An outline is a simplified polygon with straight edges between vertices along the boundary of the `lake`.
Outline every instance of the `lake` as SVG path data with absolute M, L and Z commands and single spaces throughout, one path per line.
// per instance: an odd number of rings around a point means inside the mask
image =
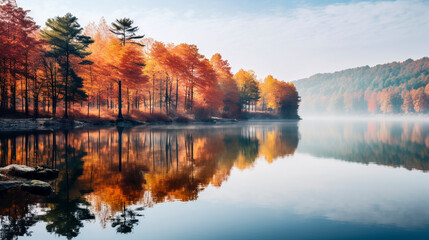
M 32 166 L 43 165 L 61 170 L 58 179 L 51 181 L 54 191 L 51 195 L 44 197 L 12 189 L 0 193 L 0 239 L 65 239 L 293 239 L 429 239 L 429 122 L 422 121 L 342 120 L 304 120 L 299 122 L 253 122 L 225 125 L 174 125 L 128 128 L 95 128 L 53 132 L 0 133 L 0 167 L 14 163 Z

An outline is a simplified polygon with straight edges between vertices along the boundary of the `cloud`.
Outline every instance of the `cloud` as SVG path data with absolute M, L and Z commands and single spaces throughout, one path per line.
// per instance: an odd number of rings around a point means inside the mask
M 97 7 L 94 3 L 87 5 L 74 2 L 72 6 L 65 1 L 33 1 L 22 1 L 25 8 L 27 4 L 39 22 L 47 16 L 56 16 L 61 11 L 70 11 L 78 16 L 84 24 L 92 19 L 96 21 L 103 15 L 109 22 L 118 17 L 125 16 L 132 17 L 146 35 L 161 41 L 178 43 L 185 42 L 197 44 L 203 54 L 209 56 L 219 51 L 229 61 L 236 72 L 239 68 L 252 69 L 262 78 L 269 74 L 288 81 L 306 77 L 319 72 L 329 72 L 354 67 L 422 57 L 429 55 L 429 46 L 427 42 L 429 35 L 429 3 L 417 0 L 405 1 L 356 2 L 313 7 L 308 6 L 291 9 L 275 9 L 269 11 L 229 13 L 209 11 L 195 4 L 194 8 L 184 9 L 175 9 L 166 4 L 154 7 L 148 3 L 116 5 L 111 1 Z

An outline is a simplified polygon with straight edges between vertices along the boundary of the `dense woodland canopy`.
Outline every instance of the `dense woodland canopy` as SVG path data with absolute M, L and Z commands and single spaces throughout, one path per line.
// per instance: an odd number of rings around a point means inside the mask
M 429 109 L 429 58 L 426 57 L 418 60 L 413 60 L 409 59 L 403 62 L 395 62 L 371 67 L 367 66 L 326 74 L 318 74 L 306 79 L 299 80 L 294 83 L 299 91 L 303 99 L 302 104 L 302 111 L 309 113 L 369 113 L 373 114 L 380 113 L 427 113 Z
M 300 99 L 293 84 L 280 81 L 269 76 L 262 82 L 252 70 L 239 70 L 236 74 L 232 73 L 229 63 L 219 53 L 215 54 L 209 59 L 200 53 L 196 45 L 184 43 L 178 44 L 165 43 L 144 37 L 131 18 L 119 18 L 109 25 L 104 18 L 97 23 L 93 22 L 84 28 L 80 26 L 76 17 L 69 13 L 64 16 L 58 16 L 47 19 L 46 26 L 39 27 L 28 15 L 28 11 L 19 7 L 14 0 L 0 0 L 0 112 L 11 113 L 21 112 L 29 116 L 62 116 L 66 118 L 70 115 L 77 118 L 91 117 L 123 119 L 123 112 L 126 117 L 147 120 L 155 115 L 170 118 L 184 117 L 202 119 L 213 117 L 239 118 L 251 112 L 264 112 L 290 118 L 298 118 L 297 111 Z

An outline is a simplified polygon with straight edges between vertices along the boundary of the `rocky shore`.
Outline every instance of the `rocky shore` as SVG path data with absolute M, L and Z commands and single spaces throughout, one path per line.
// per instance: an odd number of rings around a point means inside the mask
M 34 131 L 50 131 L 63 130 L 86 127 L 107 127 L 111 126 L 128 127 L 143 125 L 154 125 L 177 124 L 228 124 L 244 121 L 262 120 L 283 121 L 299 121 L 300 118 L 283 119 L 276 115 L 265 113 L 253 113 L 244 113 L 240 119 L 234 119 L 215 117 L 211 117 L 203 119 L 198 119 L 180 116 L 172 118 L 147 119 L 146 121 L 131 119 L 126 119 L 119 121 L 103 119 L 77 120 L 73 119 L 51 118 L 0 118 L 0 133 Z
M 35 168 L 22 165 L 11 164 L 7 166 L 0 169 L 0 191 L 4 191 L 13 188 L 19 188 L 24 191 L 39 195 L 49 195 L 52 191 L 52 187 L 47 181 L 55 179 L 58 177 L 58 170 L 47 168 L 48 167 L 39 166 Z
M 85 123 L 80 121 L 70 120 L 66 120 L 55 118 L 30 118 L 14 119 L 10 119 L 0 118 L 0 131 L 20 131 L 43 130 L 57 130 L 70 128 L 81 127 L 85 125 Z
M 124 120 L 119 122 L 115 121 L 104 120 L 96 121 L 85 121 L 69 119 L 53 118 L 30 118 L 14 119 L 0 118 L 0 132 L 11 132 L 34 131 L 42 131 L 46 130 L 51 131 L 69 129 L 79 128 L 83 127 L 100 126 L 114 126 L 116 125 L 121 126 L 128 127 L 145 124 L 146 123 L 138 121 L 132 120 Z
M 111 126 L 130 127 L 142 125 L 171 124 L 176 123 L 181 124 L 204 123 L 230 123 L 237 122 L 237 120 L 229 119 L 217 118 L 213 118 L 209 120 L 204 121 L 200 121 L 190 120 L 184 121 L 183 119 L 171 120 L 167 121 L 145 122 L 131 119 L 127 119 L 120 121 L 108 120 L 86 121 L 78 120 L 74 120 L 70 119 L 66 120 L 58 118 L 39 118 L 35 119 L 33 118 L 11 119 L 0 118 L 0 132 L 12 132 L 35 131 L 52 131 L 70 129 L 86 127 L 102 127 Z

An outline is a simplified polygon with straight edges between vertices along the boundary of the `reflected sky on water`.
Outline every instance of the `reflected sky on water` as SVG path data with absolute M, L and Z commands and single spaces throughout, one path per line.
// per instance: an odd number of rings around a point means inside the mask
M 80 129 L 69 131 L 2 134 L 0 138 L 0 165 L 19 164 L 52 166 L 60 170 L 59 178 L 51 182 L 55 192 L 46 198 L 22 192 L 16 189 L 0 193 L 1 237 L 7 239 L 20 238 L 49 239 L 57 237 L 83 239 L 94 237 L 105 239 L 280 239 L 288 238 L 297 239 L 401 239 L 405 238 L 424 239 L 429 235 L 429 208 L 426 203 L 429 198 L 429 176 L 427 172 L 429 159 L 429 124 L 425 122 L 359 121 L 304 121 L 298 123 L 262 122 L 228 125 L 169 126 L 140 127 L 129 129 L 120 128 Z

